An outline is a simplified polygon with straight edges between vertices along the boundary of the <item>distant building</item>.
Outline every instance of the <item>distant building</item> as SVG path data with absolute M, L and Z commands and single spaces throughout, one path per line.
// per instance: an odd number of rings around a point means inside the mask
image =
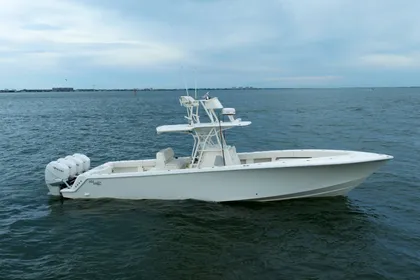
M 74 88 L 66 87 L 55 87 L 57 88 L 52 88 L 52 91 L 57 92 L 70 92 L 74 91 Z

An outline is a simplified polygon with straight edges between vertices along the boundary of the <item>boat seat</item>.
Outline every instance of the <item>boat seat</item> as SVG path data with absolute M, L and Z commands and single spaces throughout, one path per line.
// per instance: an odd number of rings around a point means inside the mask
M 157 152 L 156 155 L 156 167 L 161 168 L 162 168 L 169 162 L 174 159 L 174 152 L 172 148 L 168 147 Z
M 178 169 L 185 168 L 188 162 L 186 160 L 182 159 L 175 158 L 173 149 L 169 147 L 161 150 L 156 154 L 156 164 L 155 168 L 158 169 Z
M 173 158 L 173 159 L 166 163 L 164 167 L 166 169 L 181 169 L 186 167 L 187 163 L 187 161 L 183 159 L 175 158 Z

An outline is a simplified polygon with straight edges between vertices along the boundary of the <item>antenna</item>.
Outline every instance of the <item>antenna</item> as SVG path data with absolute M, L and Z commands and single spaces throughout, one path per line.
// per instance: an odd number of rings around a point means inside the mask
M 195 88 L 195 99 L 197 99 L 197 86 L 196 73 L 196 69 L 194 69 L 194 74 Z
M 218 117 L 219 124 L 219 128 L 220 134 L 221 140 L 220 138 L 221 145 L 222 155 L 224 166 L 226 166 L 225 156 L 224 151 L 224 146 L 223 144 L 224 140 L 224 136 L 222 130 L 221 125 L 220 121 L 221 122 L 221 116 L 224 117 L 223 116 L 222 114 L 220 117 L 220 113 L 219 115 L 219 119 Z
M 189 95 L 187 84 L 185 78 L 183 68 L 184 70 L 183 65 L 181 68 L 182 76 L 184 84 L 186 91 L 188 97 Z

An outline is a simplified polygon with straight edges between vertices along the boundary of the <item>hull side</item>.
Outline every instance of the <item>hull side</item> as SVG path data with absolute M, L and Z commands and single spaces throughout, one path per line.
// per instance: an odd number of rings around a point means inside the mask
M 257 201 L 269 201 L 310 197 L 345 195 L 352 189 L 356 187 L 387 161 L 378 161 L 337 165 L 290 167 L 283 167 L 264 169 L 257 169 L 218 171 L 213 169 L 209 172 L 202 172 L 171 174 L 165 174 L 153 176 L 134 176 L 88 179 L 77 191 L 67 190 L 62 190 L 63 196 L 67 198 L 82 198 L 86 199 L 101 198 L 130 199 L 150 199 L 179 200 L 188 199 L 219 202 L 252 200 Z
M 348 182 L 328 187 L 306 191 L 301 192 L 287 195 L 283 195 L 271 197 L 267 197 L 247 200 L 250 201 L 267 202 L 284 200 L 293 199 L 312 198 L 317 197 L 328 197 L 341 196 L 345 196 L 352 190 L 364 182 L 366 178 L 361 178 L 363 179 L 358 179 Z

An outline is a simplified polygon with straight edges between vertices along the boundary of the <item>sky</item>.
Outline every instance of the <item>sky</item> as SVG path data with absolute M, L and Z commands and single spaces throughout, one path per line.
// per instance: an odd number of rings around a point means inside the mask
M 420 86 L 420 1 L 416 0 L 203 0 L 35 0 L 0 0 L 0 89 L 47 88 L 65 86 L 77 88 L 172 88 L 195 87 L 224 87 L 247 86 L 262 87 L 335 87 Z

